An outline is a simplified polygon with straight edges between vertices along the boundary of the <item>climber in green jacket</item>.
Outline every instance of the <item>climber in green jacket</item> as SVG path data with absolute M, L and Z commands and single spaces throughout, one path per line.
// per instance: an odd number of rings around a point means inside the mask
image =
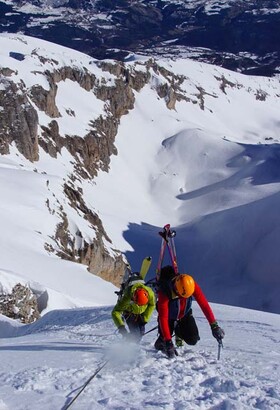
M 112 317 L 114 322 L 117 327 L 120 334 L 125 337 L 130 337 L 135 340 L 140 341 L 145 332 L 145 324 L 148 323 L 155 308 L 155 296 L 153 291 L 149 286 L 144 285 L 143 280 L 136 279 L 135 281 L 131 282 L 129 287 L 126 288 L 123 295 L 114 308 L 112 312 Z M 124 324 L 127 324 L 130 333 L 129 333 Z

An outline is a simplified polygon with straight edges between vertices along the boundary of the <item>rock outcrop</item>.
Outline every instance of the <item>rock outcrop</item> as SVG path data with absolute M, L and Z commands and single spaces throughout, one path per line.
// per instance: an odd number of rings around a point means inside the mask
M 19 283 L 13 287 L 11 294 L 4 294 L 0 295 L 0 313 L 10 318 L 18 320 L 25 324 L 31 323 L 37 320 L 40 316 L 36 297 L 33 293 L 30 288 Z
M 109 253 L 105 243 L 112 243 L 105 231 L 102 222 L 96 213 L 89 209 L 85 203 L 82 196 L 83 192 L 77 190 L 65 183 L 64 188 L 65 196 L 68 198 L 72 208 L 83 214 L 83 218 L 91 225 L 95 232 L 96 237 L 89 243 L 78 229 L 73 236 L 69 228 L 69 223 L 67 215 L 62 208 L 61 213 L 62 222 L 58 226 L 53 238 L 57 246 L 57 249 L 51 249 L 51 244 L 46 244 L 46 249 L 54 252 L 61 258 L 86 265 L 91 273 L 101 277 L 106 280 L 111 282 L 117 286 L 119 286 L 121 282 L 125 267 L 123 257 L 119 251 L 113 250 Z
M 38 115 L 36 110 L 29 101 L 27 90 L 23 82 L 15 83 L 11 80 L 9 80 L 9 70 L 5 69 L 0 75 L 2 87 L 0 89 L 0 154 L 5 154 L 9 153 L 9 145 L 14 141 L 20 153 L 24 155 L 28 159 L 33 162 L 39 159 L 38 152 Z M 8 76 L 4 74 L 8 72 Z
M 166 106 L 170 109 L 176 109 L 176 102 L 187 98 L 179 88 L 185 78 L 175 75 L 157 64 L 153 59 L 133 65 L 126 65 L 122 62 L 110 61 L 99 61 L 93 62 L 101 73 L 99 78 L 86 67 L 61 65 L 55 58 L 51 59 L 41 55 L 36 48 L 30 55 L 38 61 L 38 67 L 47 67 L 32 73 L 40 79 L 35 84 L 27 86 L 23 79 L 18 80 L 17 73 L 8 67 L 1 67 L 0 112 L 0 154 L 8 154 L 11 144 L 15 144 L 19 152 L 32 163 L 40 160 L 40 148 L 54 159 L 66 149 L 72 157 L 73 171 L 65 180 L 63 191 L 66 199 L 75 211 L 87 221 L 93 232 L 92 239 L 84 238 L 82 233 L 78 228 L 74 231 L 70 228 L 69 217 L 61 201 L 57 209 L 51 209 L 47 199 L 46 205 L 51 215 L 56 214 L 60 220 L 56 227 L 56 231 L 49 235 L 51 240 L 45 242 L 45 250 L 52 252 L 62 258 L 87 265 L 91 272 L 119 286 L 126 266 L 120 252 L 112 248 L 111 240 L 106 233 L 99 217 L 83 199 L 83 189 L 74 182 L 95 178 L 99 170 L 109 171 L 111 155 L 117 155 L 117 150 L 114 144 L 121 118 L 134 108 L 135 93 L 140 91 L 151 81 L 159 97 L 165 100 Z M 92 94 L 105 105 L 103 113 L 92 117 L 88 125 L 86 135 L 74 135 L 62 134 L 59 125 L 59 120 L 63 114 L 58 110 L 57 97 L 59 84 L 66 81 L 74 82 L 87 92 Z M 43 118 L 49 118 L 49 123 L 39 121 L 43 112 Z M 68 110 L 67 115 L 75 117 L 76 113 L 72 110 Z M 22 64 L 26 58 L 23 53 Z

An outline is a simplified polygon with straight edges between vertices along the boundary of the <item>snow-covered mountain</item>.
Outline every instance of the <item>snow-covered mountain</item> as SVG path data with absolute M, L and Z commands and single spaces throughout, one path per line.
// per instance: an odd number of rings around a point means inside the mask
M 1 34 L 0 38 L 1 86 L 0 91 L 1 155 L 0 159 L 1 217 L 0 249 L 1 277 L 7 289 L 20 280 L 27 281 L 38 295 L 42 295 L 44 312 L 54 308 L 108 304 L 115 288 L 104 281 L 106 297 L 98 292 L 95 282 L 100 280 L 86 270 L 117 283 L 123 267 L 120 251 L 126 255 L 134 270 L 138 270 L 143 256 L 152 255 L 155 262 L 149 275 L 154 274 L 160 244 L 158 232 L 165 223 L 170 223 L 177 231 L 176 243 L 180 270 L 189 272 L 199 281 L 211 301 L 279 313 L 279 249 L 280 242 L 279 189 L 280 185 L 279 122 L 280 85 L 276 78 L 244 76 L 215 66 L 184 59 L 162 61 L 130 55 L 125 62 L 95 60 L 81 53 L 37 39 L 20 35 Z
M 279 369 L 280 315 L 260 311 L 280 312 L 279 292 L 280 198 L 279 106 L 280 86 L 276 78 L 246 76 L 214 66 L 185 59 L 161 60 L 130 54 L 123 63 L 111 60 L 99 61 L 79 52 L 20 34 L 0 34 L 0 293 L 10 293 L 17 283 L 29 286 L 35 294 L 43 317 L 29 326 L 0 315 L 0 410 L 64 409 L 99 367 L 105 365 L 73 405 L 73 409 L 137 409 L 280 410 Z M 153 349 L 156 331 L 147 334 L 139 345 L 124 343 L 113 325 L 111 311 L 116 299 L 114 291 L 124 269 L 126 256 L 134 271 L 138 270 L 143 256 L 150 255 L 154 258 L 149 277 L 154 276 L 160 243 L 158 232 L 166 222 L 177 230 L 176 242 L 179 270 L 191 273 L 201 285 L 209 300 L 239 307 L 211 303 L 216 317 L 226 334 L 220 360 L 217 360 L 217 344 L 201 311 L 194 302 L 194 312 L 202 338 L 195 347 L 184 346 L 172 362 Z M 49 27 L 46 11 L 68 6 L 81 8 L 86 3 L 94 7 L 101 2 L 60 1 L 32 2 Z M 29 14 L 31 2 L 7 1 L 0 3 L 20 8 L 14 18 Z M 232 2 L 207 2 L 204 6 L 226 7 Z M 161 6 L 186 6 L 186 2 L 162 2 Z M 157 323 L 156 311 L 146 329 L 152 329 Z M 264 11 L 265 16 L 269 7 L 275 7 L 274 2 L 268 2 Z M 246 306 L 256 310 L 242 309 Z
M 254 0 L 163 0 L 159 1 L 143 0 L 93 0 L 89 1 L 79 0 L 0 0 L 0 32 L 18 32 L 47 40 L 76 49 L 97 58 L 110 58 L 123 59 L 129 52 L 140 53 L 158 58 L 164 56 L 171 58 L 186 57 L 214 64 L 245 73 L 271 76 L 279 72 L 280 62 L 279 56 L 280 14 L 279 0 L 264 1 Z

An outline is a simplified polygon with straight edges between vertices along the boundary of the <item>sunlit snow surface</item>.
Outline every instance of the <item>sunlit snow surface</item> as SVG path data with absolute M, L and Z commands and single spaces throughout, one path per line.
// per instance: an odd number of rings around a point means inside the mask
M 7 319 L 0 317 L 0 359 L 1 363 L 0 378 L 0 410 L 63 409 L 80 390 L 96 369 L 108 359 L 108 363 L 104 368 L 89 384 L 73 404 L 72 408 L 82 410 L 138 410 L 142 409 L 183 410 L 205 409 L 220 410 L 224 409 L 247 410 L 252 409 L 275 410 L 280 408 L 279 363 L 280 317 L 276 315 L 232 307 L 217 305 L 212 306 L 218 319 L 226 334 L 220 360 L 217 360 L 218 349 L 217 343 L 211 334 L 209 326 L 200 309 L 195 304 L 194 311 L 200 332 L 201 340 L 195 347 L 185 346 L 179 350 L 179 356 L 173 360 L 168 360 L 162 353 L 154 351 L 153 344 L 156 338 L 156 331 L 151 332 L 144 337 L 140 345 L 125 344 L 116 333 L 110 314 L 112 307 L 80 309 L 48 312 L 43 318 L 33 325 L 17 327 Z M 156 314 L 145 329 L 152 329 L 156 324 Z

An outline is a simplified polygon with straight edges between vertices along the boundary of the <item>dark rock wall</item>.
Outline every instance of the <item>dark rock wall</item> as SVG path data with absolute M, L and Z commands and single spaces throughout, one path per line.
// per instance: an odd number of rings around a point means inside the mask
M 1 67 L 0 114 L 0 154 L 8 154 L 10 145 L 14 143 L 21 154 L 33 163 L 39 160 L 40 147 L 55 159 L 64 147 L 73 156 L 74 172 L 64 184 L 64 192 L 67 202 L 89 223 L 93 230 L 94 236 L 90 243 L 83 238 L 81 232 L 70 232 L 67 213 L 61 203 L 57 212 L 50 208 L 49 200 L 45 202 L 50 213 L 59 215 L 60 222 L 51 238 L 54 242 L 50 241 L 45 244 L 45 249 L 49 252 L 53 252 L 62 258 L 87 265 L 89 271 L 119 286 L 126 266 L 119 251 L 108 251 L 108 245 L 112 246 L 111 241 L 105 231 L 99 216 L 91 210 L 84 200 L 82 188 L 77 189 L 74 181 L 94 178 L 100 170 L 109 172 L 110 156 L 118 154 L 114 143 L 121 117 L 134 108 L 135 98 L 134 93 L 140 91 L 150 80 L 153 73 L 157 75 L 161 74 L 163 83 L 158 85 L 156 91 L 160 98 L 164 98 L 168 109 L 174 109 L 177 100 L 184 97 L 180 92 L 180 84 L 183 79 L 160 67 L 152 60 L 147 61 L 138 71 L 134 66 L 126 66 L 120 62 L 95 62 L 104 73 L 109 73 L 114 76 L 114 83 L 107 84 L 105 78 L 97 78 L 85 68 L 67 67 L 57 68 L 57 62 L 48 60 L 39 55 L 34 51 L 32 55 L 42 63 L 48 62 L 54 67 L 53 71 L 40 72 L 47 80 L 48 90 L 37 84 L 30 88 L 26 87 L 24 81 L 16 82 L 11 81 L 15 72 L 7 67 Z M 104 114 L 92 119 L 89 125 L 90 130 L 85 136 L 61 135 L 57 119 L 61 117 L 56 101 L 58 84 L 67 79 L 77 83 L 88 92 L 93 92 L 97 98 L 105 103 L 106 110 Z M 40 125 L 37 111 L 42 111 L 50 118 L 49 125 Z M 78 247 L 77 237 L 82 246 Z

